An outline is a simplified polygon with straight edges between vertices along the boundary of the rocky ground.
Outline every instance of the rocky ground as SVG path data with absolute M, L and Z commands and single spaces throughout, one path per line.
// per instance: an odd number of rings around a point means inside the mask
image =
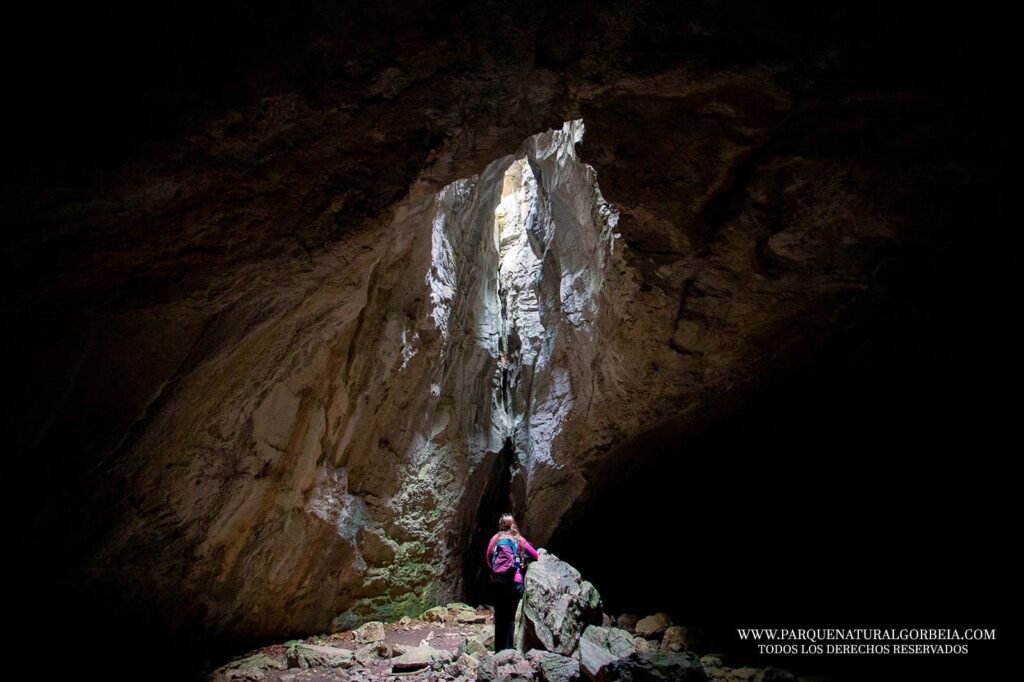
M 493 653 L 493 610 L 457 602 L 432 608 L 416 618 L 405 617 L 394 623 L 368 622 L 355 629 L 267 646 L 246 653 L 209 673 L 208 682 L 232 680 L 264 680 L 270 682 L 385 680 L 457 681 L 466 680 L 532 680 L 550 682 L 634 680 L 708 682 L 812 682 L 775 668 L 729 667 L 719 655 L 690 652 L 686 627 L 674 624 L 666 612 L 643 617 L 626 613 L 614 618 L 602 611 L 598 592 L 573 567 L 542 550 L 541 559 L 527 570 L 525 595 L 517 615 L 516 648 Z
M 395 623 L 369 622 L 356 629 L 275 644 L 249 652 L 212 672 L 208 680 L 248 679 L 253 680 L 341 680 L 408 678 L 431 679 L 430 675 L 446 669 L 452 673 L 447 679 L 455 679 L 467 665 L 468 651 L 478 657 L 493 643 L 493 613 L 485 607 L 475 609 L 464 604 L 453 603 L 445 607 L 434 608 L 414 619 L 406 617 Z

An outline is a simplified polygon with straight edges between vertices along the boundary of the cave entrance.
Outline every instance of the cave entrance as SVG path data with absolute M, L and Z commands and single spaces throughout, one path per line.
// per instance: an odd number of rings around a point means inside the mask
M 510 437 L 505 439 L 503 447 L 495 459 L 495 470 L 489 478 L 490 483 L 484 492 L 474 525 L 474 530 L 464 560 L 463 570 L 466 601 L 471 604 L 488 603 L 490 598 L 487 567 L 485 561 L 485 553 L 490 539 L 496 530 L 499 517 L 505 513 L 514 513 L 512 495 L 512 475 L 518 463 L 513 442 Z

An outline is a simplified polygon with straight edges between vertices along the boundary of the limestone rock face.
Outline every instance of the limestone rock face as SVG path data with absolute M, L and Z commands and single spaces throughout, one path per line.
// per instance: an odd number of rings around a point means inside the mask
M 715 5 L 628 1 L 594 4 L 424 3 L 414 9 L 372 2 L 356 15 L 331 3 L 301 3 L 283 17 L 257 6 L 212 23 L 237 40 L 209 45 L 183 20 L 149 51 L 143 26 L 116 63 L 138 63 L 141 83 L 107 82 L 101 93 L 74 91 L 99 108 L 95 119 L 68 126 L 65 101 L 16 96 L 39 120 L 9 152 L 17 170 L 3 186 L 11 343 L 4 515 L 17 530 L 12 553 L 37 561 L 25 571 L 87 598 L 87 610 L 189 637 L 226 641 L 338 629 L 411 615 L 465 596 L 468 547 L 495 481 L 509 473 L 500 451 L 512 449 L 509 497 L 525 533 L 538 547 L 578 522 L 611 481 L 645 460 L 644 436 L 692 434 L 857 325 L 919 274 L 991 294 L 983 279 L 963 276 L 960 260 L 981 226 L 994 231 L 1012 136 L 983 90 L 984 80 L 1008 81 L 970 50 L 935 49 L 922 80 L 894 67 L 887 42 L 852 48 L 850 27 L 869 25 L 856 2 L 844 11 L 811 12 L 795 25 L 752 2 L 736 14 Z M 574 604 L 576 625 L 530 621 L 554 651 L 577 636 L 594 609 L 586 583 L 541 561 L 528 574 L 541 591 Z M 119 76 L 84 50 L 69 50 L 47 85 Z M 987 259 L 1017 252 L 983 243 Z
M 579 645 L 581 636 L 587 628 L 601 623 L 601 599 L 595 588 L 587 581 L 582 579 L 577 569 L 545 552 L 540 554 L 540 560 L 529 567 L 525 579 L 525 592 L 521 603 L 522 611 L 523 649 L 531 648 L 533 641 L 539 642 L 545 650 L 567 656 L 572 655 Z

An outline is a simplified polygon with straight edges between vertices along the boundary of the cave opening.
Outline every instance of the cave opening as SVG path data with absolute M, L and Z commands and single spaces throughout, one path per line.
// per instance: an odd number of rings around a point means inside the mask
M 531 240 L 531 231 L 537 227 L 539 193 L 536 172 L 524 155 L 512 162 L 502 177 L 500 200 L 494 210 L 493 234 L 497 260 L 495 275 L 497 286 L 498 357 L 501 413 L 498 420 L 503 433 L 511 437 L 522 421 L 516 417 L 522 406 L 518 398 L 522 365 L 532 363 L 534 356 L 528 352 L 524 358 L 520 329 L 526 337 L 539 339 L 544 333 L 538 296 L 543 270 L 536 237 Z

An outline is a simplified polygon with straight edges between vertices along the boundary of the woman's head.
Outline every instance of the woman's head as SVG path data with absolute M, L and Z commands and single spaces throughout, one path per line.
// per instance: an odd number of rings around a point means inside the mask
M 519 535 L 518 528 L 514 519 L 511 514 L 506 513 L 500 517 L 498 525 L 498 531 L 501 533 L 509 533 L 515 535 Z

